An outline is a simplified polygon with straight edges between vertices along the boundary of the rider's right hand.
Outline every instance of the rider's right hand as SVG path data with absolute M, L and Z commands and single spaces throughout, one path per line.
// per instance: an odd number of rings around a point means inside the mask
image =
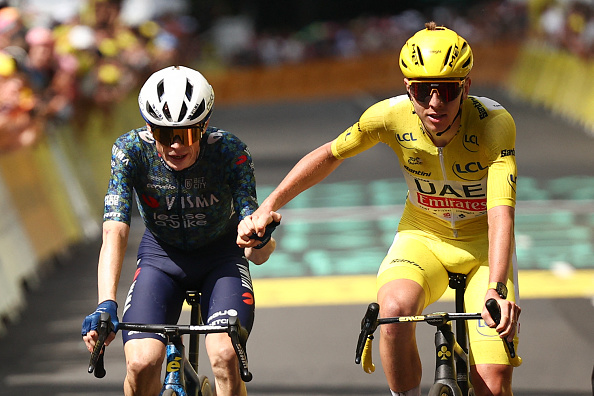
M 255 247 L 261 244 L 261 240 L 255 239 L 253 236 L 263 237 L 266 232 L 267 225 L 273 222 L 280 222 L 282 217 L 279 213 L 272 211 L 266 212 L 259 209 L 254 214 L 247 216 L 243 219 L 241 221 L 238 227 L 237 245 L 242 248 Z
M 98 336 L 97 331 L 101 314 L 105 312 L 110 314 L 111 320 L 114 330 L 108 337 L 105 342 L 107 346 L 115 337 L 115 333 L 117 330 L 119 323 L 117 315 L 117 303 L 112 300 L 106 300 L 99 304 L 96 310 L 85 318 L 82 324 L 81 334 L 88 350 L 92 352 L 94 346 Z

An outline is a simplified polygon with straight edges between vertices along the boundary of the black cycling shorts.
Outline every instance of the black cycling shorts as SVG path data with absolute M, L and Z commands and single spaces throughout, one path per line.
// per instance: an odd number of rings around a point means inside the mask
M 250 331 L 253 325 L 255 307 L 253 290 L 248 261 L 244 258 L 244 251 L 235 244 L 236 231 L 230 232 L 208 247 L 188 252 L 170 246 L 156 239 L 148 229 L 142 238 L 138 252 L 137 269 L 126 299 L 122 321 L 126 322 L 160 324 L 176 324 L 180 316 L 187 290 L 198 290 L 201 294 L 201 314 L 206 325 L 226 325 L 230 313 L 236 312 L 242 326 Z M 123 331 L 123 339 L 124 343 L 131 339 L 152 337 L 166 342 L 163 336 L 155 334 Z

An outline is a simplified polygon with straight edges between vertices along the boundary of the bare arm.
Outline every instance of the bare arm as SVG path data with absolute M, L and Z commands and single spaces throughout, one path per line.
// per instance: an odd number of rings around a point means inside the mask
M 510 269 L 510 260 L 512 253 L 513 245 L 514 221 L 515 209 L 510 206 L 502 205 L 491 208 L 488 212 L 489 235 L 489 282 L 501 282 L 507 285 L 507 281 Z M 511 341 L 516 331 L 516 324 L 521 311 L 520 307 L 513 302 L 508 300 L 502 300 L 494 289 L 489 289 L 486 294 L 485 299 L 493 298 L 497 299 L 501 309 L 501 322 L 497 329 L 501 335 Z M 493 323 L 489 316 L 488 324 L 492 325 Z M 509 293 L 515 292 L 510 289 Z
M 103 239 L 102 246 L 100 251 L 98 269 L 98 302 L 101 303 L 107 300 L 117 301 L 117 290 L 129 234 L 129 225 L 122 222 L 114 221 L 107 221 L 103 223 Z M 98 334 L 96 330 L 92 330 L 82 337 L 88 350 L 92 351 L 98 338 Z M 115 333 L 112 332 L 105 341 L 105 345 L 109 345 L 115 337 Z
M 335 170 L 343 161 L 334 157 L 331 150 L 331 141 L 319 147 L 308 154 L 299 161 L 287 175 L 279 185 L 263 202 L 259 209 L 252 215 L 245 218 L 239 225 L 237 242 L 240 247 L 250 247 L 254 246 L 259 242 L 250 239 L 249 237 L 252 233 L 256 233 L 261 236 L 264 232 L 266 225 L 270 223 L 276 211 L 285 205 L 302 192 L 320 182 Z
M 512 246 L 514 227 L 514 217 L 515 209 L 510 206 L 502 205 L 491 208 L 488 212 L 489 235 L 489 267 L 490 271 L 489 282 L 506 282 L 508 278 L 510 263 L 510 259 L 512 252 Z
M 126 223 L 115 221 L 107 221 L 103 223 L 103 239 L 102 246 L 100 251 L 98 269 L 98 301 L 112 300 L 117 301 L 117 290 L 128 239 L 130 227 Z
M 332 153 L 331 148 L 331 141 L 319 147 L 308 154 L 299 161 L 287 175 L 280 184 L 264 201 L 260 207 L 256 212 L 258 214 L 278 210 L 302 192 L 320 182 L 333 172 L 343 161 L 335 158 Z

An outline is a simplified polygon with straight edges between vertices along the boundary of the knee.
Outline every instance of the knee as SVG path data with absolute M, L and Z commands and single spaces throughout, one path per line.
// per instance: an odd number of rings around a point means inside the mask
M 153 376 L 159 376 L 164 357 L 164 345 L 159 341 L 151 340 L 148 342 L 128 342 L 125 347 L 127 376 L 130 378 L 143 378 Z
M 382 317 L 403 316 L 408 316 L 417 315 L 421 313 L 424 307 L 425 293 L 421 285 L 409 280 L 403 279 L 390 282 L 383 286 L 378 293 L 378 300 L 380 307 L 380 313 Z
M 220 337 L 217 341 L 212 340 L 208 344 L 207 348 L 209 357 L 213 371 L 216 376 L 216 372 L 225 372 L 236 366 L 237 362 L 237 358 L 229 337 L 225 333 L 226 339 Z
M 154 375 L 156 371 L 160 372 L 162 363 L 162 361 L 158 361 L 154 359 L 149 359 L 140 355 L 136 354 L 126 358 L 127 375 L 134 378 L 141 378 L 147 376 Z
M 415 302 L 410 299 L 402 298 L 398 296 L 393 296 L 388 298 L 384 298 L 380 306 L 381 315 L 382 317 L 405 316 L 409 316 L 416 315 L 420 314 L 418 306 Z
M 415 327 L 415 323 L 395 323 L 393 324 L 382 325 L 380 328 L 381 332 L 381 336 L 388 340 L 398 340 L 402 342 L 407 339 L 410 339 L 414 337 Z M 381 308 L 381 317 L 406 316 L 411 316 L 419 313 L 409 305 L 405 304 L 400 304 L 400 302 L 396 300 L 392 300 L 387 303 L 384 303 L 385 308 Z
M 476 366 L 471 367 L 472 382 L 475 393 L 478 396 L 512 396 L 512 375 L 513 369 L 511 366 L 497 365 L 487 365 L 477 370 Z
M 422 303 L 417 299 L 409 297 L 411 296 L 396 293 L 384 295 L 380 303 L 380 317 L 409 316 L 419 315 L 423 310 Z M 389 339 L 400 339 L 398 340 L 410 339 L 414 337 L 415 326 L 414 323 L 398 323 L 396 324 L 385 325 L 381 326 L 381 331 L 382 337 L 386 337 Z
M 489 386 L 483 383 L 473 384 L 474 394 L 478 396 L 508 396 L 512 395 L 511 389 L 506 389 L 502 387 L 494 386 L 493 385 Z

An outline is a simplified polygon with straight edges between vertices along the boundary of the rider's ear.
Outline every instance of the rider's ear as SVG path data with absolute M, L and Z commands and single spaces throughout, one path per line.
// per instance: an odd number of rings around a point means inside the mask
M 463 90 L 463 99 L 465 99 L 467 98 L 469 94 L 469 90 L 471 85 L 471 78 L 469 77 L 468 76 L 465 80 Z
M 410 83 L 409 85 L 409 80 L 408 78 L 404 78 L 404 82 L 407 96 L 408 96 L 409 100 L 413 101 L 412 100 L 412 98 L 410 94 L 409 89 Z

